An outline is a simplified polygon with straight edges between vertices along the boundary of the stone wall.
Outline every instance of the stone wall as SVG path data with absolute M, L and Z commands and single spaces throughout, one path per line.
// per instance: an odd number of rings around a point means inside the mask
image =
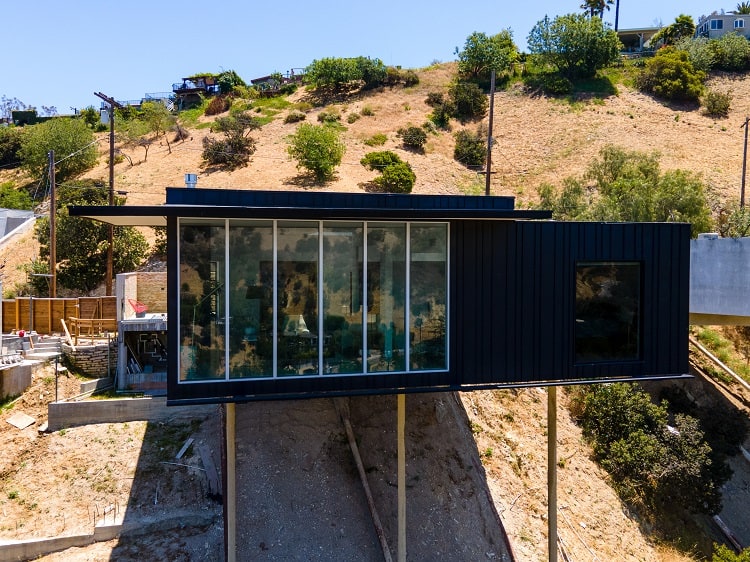
M 67 344 L 63 344 L 63 353 L 65 357 L 75 369 L 89 376 L 96 377 L 105 377 L 114 375 L 117 368 L 118 342 L 112 339 L 109 343 L 103 342 L 93 345 L 73 347 Z M 109 361 L 109 372 L 108 369 L 108 359 Z

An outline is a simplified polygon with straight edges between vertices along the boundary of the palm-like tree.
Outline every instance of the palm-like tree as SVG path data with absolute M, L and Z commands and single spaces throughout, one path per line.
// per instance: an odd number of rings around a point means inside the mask
M 737 4 L 736 13 L 739 14 L 750 14 L 750 2 L 745 1 Z
M 580 7 L 586 12 L 590 13 L 590 17 L 602 17 L 605 10 L 609 10 L 611 5 L 614 3 L 614 0 L 584 0 Z

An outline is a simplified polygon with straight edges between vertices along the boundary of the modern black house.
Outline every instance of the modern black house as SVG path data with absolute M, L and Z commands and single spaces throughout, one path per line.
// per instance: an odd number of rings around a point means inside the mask
M 119 225 L 167 226 L 168 250 L 168 404 L 182 404 L 365 394 L 460 390 L 673 377 L 688 373 L 689 225 L 672 223 L 579 223 L 551 221 L 549 211 L 515 210 L 513 197 L 489 197 L 167 188 L 167 204 L 155 206 L 71 207 L 69 213 Z

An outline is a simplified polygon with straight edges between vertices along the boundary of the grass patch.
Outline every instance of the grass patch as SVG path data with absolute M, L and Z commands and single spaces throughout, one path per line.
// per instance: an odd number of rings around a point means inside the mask
M 363 141 L 365 145 L 373 147 L 377 146 L 381 146 L 385 144 L 387 140 L 387 135 L 382 133 L 378 133 Z
M 208 100 L 204 100 L 200 105 L 187 110 L 181 111 L 179 114 L 179 120 L 182 125 L 188 128 L 200 128 L 198 121 L 201 116 L 203 116 L 208 105 Z

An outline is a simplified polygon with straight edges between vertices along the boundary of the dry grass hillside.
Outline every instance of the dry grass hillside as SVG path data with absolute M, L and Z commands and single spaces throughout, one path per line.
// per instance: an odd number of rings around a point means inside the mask
M 612 144 L 632 150 L 659 151 L 663 169 L 679 168 L 698 173 L 725 200 L 738 197 L 742 165 L 744 117 L 750 113 L 750 78 L 724 76 L 713 79 L 715 89 L 732 91 L 734 98 L 729 118 L 718 120 L 703 115 L 699 110 L 668 106 L 621 85 L 617 96 L 571 102 L 527 95 L 519 85 L 497 93 L 495 100 L 492 194 L 516 196 L 518 206 L 535 202 L 537 185 L 547 182 L 560 187 L 565 176 L 580 176 L 602 147 Z M 144 160 L 144 149 L 121 149 L 131 157 L 115 165 L 116 190 L 127 191 L 127 205 L 163 204 L 166 186 L 184 186 L 184 173 L 198 173 L 198 188 L 353 191 L 366 190 L 374 175 L 358 162 L 371 150 L 393 150 L 410 163 L 416 173 L 415 194 L 483 194 L 485 178 L 454 161 L 452 132 L 430 135 L 424 153 L 403 150 L 397 131 L 400 127 L 424 124 L 430 111 L 424 100 L 429 92 L 446 90 L 456 68 L 450 63 L 419 71 L 420 84 L 407 89 L 397 88 L 356 95 L 334 104 L 341 110 L 346 154 L 334 180 L 324 185 L 313 184 L 287 156 L 285 139 L 298 125 L 283 123 L 289 109 L 281 110 L 272 122 L 253 134 L 258 146 L 248 166 L 232 172 L 208 171 L 201 166 L 202 138 L 210 133 L 209 128 L 192 128 L 188 139 L 169 146 L 163 139 L 157 140 Z M 496 505 L 520 562 L 544 560 L 546 544 L 546 447 L 544 393 L 534 389 L 467 394 L 462 397 L 472 424 Z M 562 407 L 560 415 L 560 454 L 567 462 L 559 472 L 560 534 L 576 560 L 622 560 L 674 562 L 693 559 L 655 544 L 626 510 L 607 483 L 607 476 L 595 465 L 577 427 Z M 25 275 L 14 267 L 32 259 L 39 252 L 30 232 L 0 250 L 0 260 L 7 259 L 5 288 L 24 281 Z M 107 135 L 101 134 L 101 162 L 85 176 L 107 181 Z M 387 135 L 385 146 L 372 149 L 363 142 L 376 134 Z M 366 105 L 374 113 L 347 124 L 347 115 L 361 112 Z M 310 93 L 300 90 L 288 99 L 294 103 L 306 101 Z M 307 122 L 316 123 L 320 107 L 307 111 Z M 453 123 L 453 132 L 464 126 L 475 130 L 477 123 Z

